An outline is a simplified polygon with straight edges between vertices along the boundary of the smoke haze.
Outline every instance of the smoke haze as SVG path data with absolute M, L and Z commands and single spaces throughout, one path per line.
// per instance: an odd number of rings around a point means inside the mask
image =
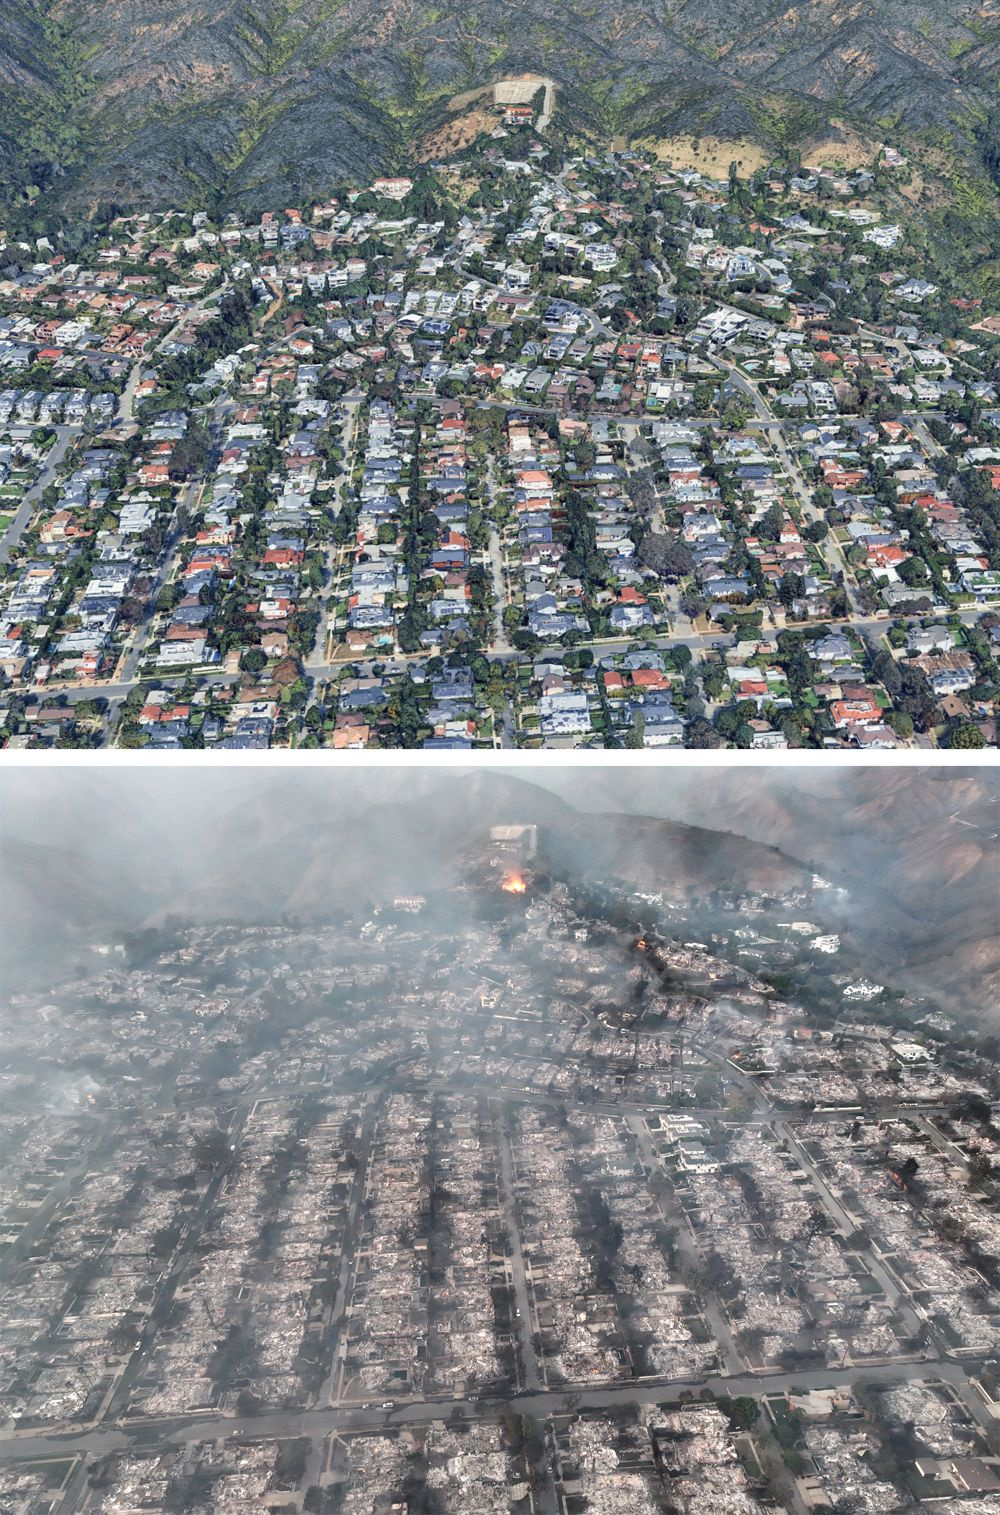
M 15 770 L 7 775 L 0 833 L 5 932 L 3 972 L 5 984 L 38 983 L 69 964 L 96 934 L 119 933 L 167 918 L 274 921 L 289 913 L 318 922 L 358 901 L 454 881 L 468 849 L 494 824 L 537 823 L 548 855 L 562 867 L 646 890 L 684 889 L 734 876 L 766 888 L 814 869 L 846 890 L 836 909 L 871 955 L 976 1015 L 1000 990 L 997 914 L 997 776 L 983 767 L 940 771 L 859 767 L 848 770 L 732 768 L 533 768 L 529 779 L 507 770 L 385 768 L 299 771 L 213 769 Z

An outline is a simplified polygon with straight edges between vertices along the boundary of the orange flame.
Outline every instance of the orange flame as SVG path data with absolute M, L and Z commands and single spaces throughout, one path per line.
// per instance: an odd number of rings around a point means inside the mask
M 507 873 L 502 882 L 502 889 L 513 894 L 520 894 L 525 892 L 527 886 L 525 881 L 522 876 L 516 873 Z

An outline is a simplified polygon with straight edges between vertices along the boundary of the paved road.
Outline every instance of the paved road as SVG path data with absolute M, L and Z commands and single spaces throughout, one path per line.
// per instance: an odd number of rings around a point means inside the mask
M 121 666 L 120 683 L 131 688 L 137 681 L 136 674 L 148 646 L 153 637 L 157 619 L 155 609 L 159 595 L 169 576 L 176 550 L 182 536 L 177 526 L 178 510 L 190 510 L 202 486 L 201 481 L 191 481 L 184 486 L 167 522 L 165 538 L 158 567 L 151 581 L 146 604 L 146 614 L 133 635 L 130 647 Z
M 228 1170 L 220 1169 L 211 1176 L 202 1195 L 185 1221 L 184 1234 L 171 1265 L 158 1280 L 148 1314 L 138 1336 L 136 1347 L 115 1387 L 101 1421 L 114 1421 L 124 1415 L 134 1386 L 147 1366 L 158 1329 L 168 1317 L 178 1289 L 185 1281 L 191 1269 L 194 1251 L 210 1218 L 221 1189 L 229 1177 Z M 250 1105 L 237 1107 L 227 1129 L 233 1146 L 237 1143 L 250 1112 Z M 200 1290 L 194 1290 L 194 1302 L 201 1302 Z
M 335 518 L 339 516 L 343 507 L 352 471 L 354 448 L 357 434 L 359 414 L 363 398 L 353 393 L 340 402 L 345 412 L 341 430 L 341 445 L 344 457 L 341 472 L 335 487 L 333 513 Z M 335 616 L 324 612 L 320 617 L 313 646 L 306 661 L 307 672 L 312 673 L 317 666 L 326 666 L 331 644 L 337 641 Z M 329 593 L 338 580 L 345 550 L 331 538 L 327 546 L 324 591 Z
M 53 481 L 67 451 L 75 439 L 82 435 L 83 428 L 76 426 L 55 426 L 56 440 L 46 456 L 42 470 L 35 482 L 25 493 L 4 534 L 0 549 L 0 564 L 7 564 L 12 551 L 18 544 L 33 519 L 40 496 Z
M 328 1369 L 316 1392 L 316 1403 L 321 1407 L 335 1404 L 337 1384 L 343 1365 L 340 1349 L 348 1296 L 353 1277 L 362 1206 L 367 1186 L 367 1176 L 374 1130 L 374 1113 L 369 1104 L 363 1112 L 355 1128 L 353 1139 L 358 1157 L 347 1213 L 341 1236 L 341 1257 L 337 1277 L 336 1293 L 326 1314 L 323 1350 L 327 1353 Z M 324 1447 L 321 1439 L 315 1439 L 310 1449 L 302 1482 L 303 1489 L 318 1483 L 324 1460 Z
M 945 449 L 933 439 L 926 425 L 926 420 L 922 415 L 910 421 L 911 430 L 928 455 L 933 458 L 940 458 L 945 456 Z
M 567 1391 L 543 1389 L 530 1340 L 530 1298 L 514 1213 L 514 1173 L 506 1132 L 497 1118 L 501 1192 L 512 1242 L 512 1277 L 519 1310 L 525 1385 L 516 1393 L 472 1399 L 443 1396 L 399 1400 L 388 1411 L 379 1406 L 353 1406 L 325 1402 L 334 1382 L 332 1368 L 314 1409 L 307 1411 L 267 1411 L 252 1415 L 197 1415 L 137 1421 L 120 1419 L 81 1429 L 12 1430 L 7 1439 L 7 1456 L 14 1459 L 80 1452 L 91 1456 L 124 1449 L 137 1438 L 142 1445 L 200 1441 L 225 1436 L 326 1436 L 336 1431 L 371 1430 L 443 1419 L 456 1411 L 470 1419 L 497 1419 L 509 1404 L 537 1416 L 559 1415 L 572 1408 L 604 1408 L 636 1401 L 651 1402 L 707 1387 L 720 1394 L 759 1394 L 773 1387 L 809 1389 L 841 1382 L 890 1382 L 928 1377 L 944 1379 L 954 1387 L 974 1417 L 986 1426 L 988 1414 L 967 1379 L 972 1363 L 911 1357 L 834 1369 L 812 1368 L 790 1373 L 774 1370 L 748 1372 L 735 1350 L 725 1321 L 710 1313 L 709 1321 L 723 1349 L 725 1370 L 699 1380 L 661 1378 L 575 1389 L 572 1405 L 567 1402 Z M 335 1331 L 345 1307 L 349 1273 L 348 1258 L 363 1199 L 365 1160 L 370 1131 L 366 1131 L 362 1159 L 348 1211 L 347 1235 L 330 1322 Z M 658 1162 L 642 1120 L 646 1105 L 606 1103 L 600 1107 L 624 1116 L 637 1137 L 644 1162 L 655 1172 Z M 775 1134 L 791 1141 L 802 1164 L 822 1192 L 827 1187 L 789 1128 L 768 1111 L 760 1125 L 774 1124 Z M 266 1085 L 238 1097 L 236 1125 L 255 1101 L 267 1095 Z M 891 1299 L 904 1292 L 897 1280 L 882 1281 L 878 1261 L 872 1268 Z M 109 1408 L 109 1415 L 122 1412 L 129 1386 L 122 1382 Z M 69 1515 L 84 1485 L 75 1479 L 61 1508 Z M 189 1251 L 210 1201 L 207 1197 L 184 1247 Z M 813 1120 L 844 1120 L 844 1112 L 815 1112 Z M 831 1208 L 842 1224 L 851 1222 L 831 1195 Z M 155 1303 L 153 1315 L 159 1317 L 169 1300 L 167 1292 Z M 565 1096 L 535 1096 L 544 1103 L 565 1104 Z M 170 1290 L 183 1273 L 183 1266 L 170 1272 Z M 720 1111 L 709 1107 L 692 1113 L 717 1117 Z M 148 1347 L 153 1322 L 143 1336 Z M 911 1107 L 899 1106 L 900 1113 L 912 1113 Z
M 791 1127 L 785 1121 L 777 1121 L 773 1127 L 777 1139 L 787 1142 L 801 1169 L 808 1174 L 826 1209 L 846 1236 L 858 1228 L 856 1221 L 827 1181 Z M 864 1255 L 864 1263 L 912 1336 L 920 1335 L 923 1325 L 906 1293 L 875 1251 L 871 1249 Z
M 739 1374 L 746 1371 L 746 1363 L 736 1346 L 729 1324 L 715 1298 L 709 1291 L 701 1295 L 705 1318 L 719 1347 L 726 1373 Z M 685 1266 L 697 1277 L 703 1266 L 703 1260 L 685 1213 L 664 1214 L 661 1206 L 661 1212 L 668 1223 L 679 1222 L 674 1227 L 677 1238 L 678 1251 Z M 662 1174 L 662 1165 L 652 1143 L 644 1120 L 637 1113 L 626 1116 L 626 1124 L 636 1138 L 642 1162 L 651 1174 Z
M 323 1436 L 346 1431 L 372 1431 L 444 1420 L 456 1412 L 471 1420 L 498 1420 L 510 1404 L 537 1419 L 583 1409 L 602 1409 L 632 1403 L 652 1403 L 675 1399 L 684 1391 L 697 1395 L 706 1388 L 718 1395 L 755 1396 L 779 1390 L 797 1392 L 856 1383 L 887 1384 L 925 1379 L 943 1380 L 955 1388 L 980 1425 L 991 1424 L 986 1408 L 972 1389 L 963 1368 L 953 1363 L 909 1359 L 840 1368 L 813 1368 L 788 1372 L 779 1369 L 757 1373 L 720 1374 L 698 1379 L 650 1379 L 592 1388 L 569 1386 L 564 1389 L 468 1399 L 440 1398 L 397 1402 L 393 1408 L 343 1406 L 300 1411 L 266 1411 L 253 1415 L 217 1415 L 189 1419 L 175 1418 L 109 1426 L 81 1432 L 30 1432 L 9 1434 L 4 1452 L 9 1461 L 81 1452 L 90 1458 L 125 1449 L 137 1438 L 140 1446 L 201 1442 L 236 1436 L 248 1439 Z
M 59 1205 L 68 1198 L 89 1169 L 93 1157 L 109 1136 L 112 1128 L 107 1112 L 102 1112 L 102 1118 L 76 1161 L 52 1187 L 8 1250 L 0 1267 L 0 1279 L 12 1276 L 41 1236 Z
M 825 520 L 824 512 L 816 505 L 812 491 L 787 446 L 780 420 L 775 416 L 755 384 L 739 371 L 736 366 L 714 355 L 709 361 L 727 374 L 730 379 L 753 404 L 758 428 L 765 430 L 796 496 L 804 518 L 811 523 Z M 863 612 L 854 587 L 852 576 L 842 550 L 831 533 L 818 546 L 831 572 L 842 573 L 844 590 L 853 616 L 862 616 Z
M 330 1360 L 329 1370 L 318 1391 L 317 1400 L 322 1406 L 331 1403 L 341 1366 L 339 1350 L 341 1329 L 346 1318 L 347 1299 L 353 1275 L 361 1212 L 367 1185 L 367 1176 L 374 1133 L 373 1111 L 369 1107 L 364 1110 L 357 1136 L 357 1166 L 341 1240 L 341 1259 L 338 1271 L 336 1293 L 329 1311 L 327 1348 Z
M 65 694 L 71 704 L 81 699 L 105 698 L 110 700 L 123 699 L 137 681 L 116 679 L 112 681 L 65 684 L 53 683 L 46 692 L 47 701 Z M 665 633 L 647 639 L 642 643 L 663 651 L 676 646 L 686 646 L 693 650 L 709 651 L 717 647 L 732 650 L 735 640 L 716 629 L 677 636 Z M 890 623 L 886 616 L 853 617 L 848 622 L 796 623 L 788 628 L 795 630 L 808 629 L 811 624 L 842 625 L 846 629 L 884 633 Z M 622 651 L 639 640 L 633 635 L 614 638 L 601 638 L 579 644 L 591 650 L 595 658 Z M 196 676 L 200 687 L 228 685 L 238 681 L 238 676 L 230 673 L 216 672 Z M 308 674 L 315 679 L 328 678 L 342 671 L 344 664 L 339 661 L 309 665 Z M 426 652 L 412 654 L 398 653 L 384 663 L 388 672 L 400 671 L 411 661 L 426 660 Z M 188 674 L 157 675 L 157 685 L 184 684 Z M 966 610 L 955 613 L 962 624 L 973 624 L 982 610 Z M 504 663 L 526 658 L 525 653 L 497 653 L 494 660 Z M 774 628 L 764 628 L 761 641 L 774 645 L 778 634 Z M 915 625 L 927 617 L 920 615 L 893 617 Z M 355 658 L 352 663 L 364 663 L 367 659 Z
M 487 555 L 493 581 L 494 607 L 494 633 L 493 640 L 488 650 L 489 656 L 508 655 L 513 651 L 503 621 L 503 614 L 506 604 L 505 590 L 503 574 L 503 554 L 499 535 L 495 527 L 491 525 Z
M 575 1103 L 590 1113 L 647 1116 L 672 1108 L 671 1100 L 575 1100 L 570 1092 L 547 1091 L 489 1081 L 428 1079 L 415 1080 L 407 1074 L 405 1059 L 392 1080 L 381 1077 L 383 1086 L 429 1093 L 481 1095 L 517 1103 L 557 1108 Z M 725 1055 L 701 1049 L 722 1066 L 727 1076 L 741 1082 L 756 1099 L 757 1115 L 749 1120 L 728 1116 L 724 1106 L 683 1106 L 683 1113 L 696 1120 L 733 1121 L 743 1127 L 772 1125 L 776 1111 L 763 1097 L 760 1083 L 726 1061 Z M 224 1100 L 281 1100 L 330 1089 L 327 1080 L 296 1082 L 295 1087 L 270 1082 L 266 1076 L 248 1090 L 224 1095 Z M 877 1110 L 873 1118 L 886 1119 L 942 1112 L 941 1104 L 921 1102 L 892 1104 Z M 816 1108 L 801 1123 L 807 1126 L 826 1123 L 848 1124 L 855 1114 L 862 1115 L 861 1106 L 835 1109 Z M 177 1102 L 169 1091 L 160 1096 L 142 1095 L 144 1108 L 184 1108 L 186 1104 L 204 1106 L 203 1094 Z M 536 1057 L 531 1060 L 544 1069 L 554 1065 L 548 1058 Z M 782 1118 L 796 1120 L 791 1111 Z M 1000 1101 L 994 1106 L 1000 1114 Z
M 532 1341 L 533 1329 L 533 1315 L 516 1213 L 513 1161 L 506 1117 L 502 1115 L 496 1121 L 496 1139 L 500 1162 L 500 1191 L 510 1244 L 510 1268 L 518 1315 L 516 1320 L 525 1388 L 534 1392 L 542 1388 L 542 1382 Z
M 495 524 L 493 507 L 497 490 L 493 456 L 489 455 L 486 464 L 486 488 L 490 519 L 489 541 L 486 555 L 493 582 L 494 610 L 494 623 L 493 640 L 488 650 L 489 656 L 508 656 L 514 651 L 509 640 L 503 619 L 504 611 L 508 602 L 504 578 L 504 564 L 503 551 L 499 533 Z
M 132 366 L 124 389 L 119 401 L 117 420 L 119 424 L 127 425 L 133 423 L 135 393 L 143 371 L 149 364 L 151 359 L 162 350 L 184 325 L 193 311 L 202 308 L 211 301 L 219 301 L 228 285 L 224 283 L 185 307 L 184 313 Z
M 134 406 L 136 390 L 141 377 L 144 365 L 144 360 L 140 359 L 131 368 L 126 383 L 119 401 L 117 416 L 118 423 L 122 425 L 131 425 L 134 420 Z
M 922 1112 L 914 1118 L 914 1123 L 923 1133 L 942 1156 L 968 1176 L 968 1159 L 966 1154 L 958 1144 L 942 1132 L 933 1120 L 927 1118 L 927 1113 L 941 1113 L 937 1112 Z

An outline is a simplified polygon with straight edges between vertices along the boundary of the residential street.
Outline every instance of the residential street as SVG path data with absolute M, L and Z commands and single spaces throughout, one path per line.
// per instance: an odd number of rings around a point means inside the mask
M 43 468 L 36 481 L 25 493 L 0 542 L 0 566 L 8 562 L 12 551 L 18 544 L 33 518 L 38 500 L 49 484 L 53 483 L 61 463 L 71 445 L 82 433 L 82 428 L 74 426 L 58 426 L 53 428 L 56 433 L 56 440 L 46 456 Z
M 496 1126 L 497 1145 L 500 1157 L 501 1193 L 510 1249 L 509 1261 L 517 1311 L 517 1333 L 524 1378 L 524 1388 L 535 1392 L 543 1387 L 532 1339 L 535 1325 L 516 1215 L 513 1164 L 509 1134 L 505 1118 L 499 1117 Z
M 53 684 L 49 692 L 49 699 L 65 695 L 70 702 L 100 698 L 116 701 L 123 700 L 139 680 L 134 678 L 80 683 Z M 650 645 L 662 650 L 677 646 L 704 651 L 720 646 L 731 647 L 734 640 L 717 629 L 674 636 L 654 636 L 648 639 Z M 596 659 L 607 653 L 620 652 L 636 641 L 635 635 L 582 641 L 580 646 L 589 649 Z M 229 673 L 210 672 L 193 675 L 199 686 L 223 686 L 237 681 L 237 676 Z M 308 672 L 313 679 L 328 678 L 342 670 L 342 662 L 309 663 Z M 885 616 L 874 615 L 852 621 L 852 626 L 862 631 L 883 632 L 888 624 Z M 426 659 L 423 653 L 408 654 L 396 652 L 386 664 L 388 671 L 405 667 L 407 662 Z M 157 675 L 157 686 L 183 685 L 192 675 L 163 673 Z M 512 650 L 496 653 L 497 661 L 504 662 L 514 661 L 521 655 Z M 778 633 L 772 628 L 764 628 L 760 639 L 773 644 Z M 959 612 L 963 624 L 973 624 L 977 611 Z M 920 617 L 902 617 L 918 624 Z
M 855 1365 L 848 1369 L 809 1369 L 799 1372 L 768 1371 L 759 1373 L 723 1374 L 695 1380 L 656 1380 L 601 1387 L 537 1392 L 526 1391 L 506 1397 L 475 1400 L 445 1398 L 420 1401 L 402 1401 L 391 1409 L 335 1407 L 302 1411 L 263 1412 L 254 1416 L 217 1416 L 186 1420 L 175 1419 L 105 1427 L 83 1432 L 14 1433 L 8 1443 L 7 1456 L 20 1459 L 59 1456 L 76 1450 L 92 1456 L 157 1442 L 200 1442 L 225 1437 L 276 1437 L 323 1436 L 342 1431 L 380 1431 L 396 1426 L 426 1424 L 459 1413 L 470 1420 L 499 1420 L 508 1404 L 515 1404 L 520 1412 L 540 1418 L 586 1409 L 602 1409 L 630 1403 L 657 1403 L 685 1392 L 697 1396 L 707 1389 L 720 1396 L 760 1395 L 778 1388 L 791 1393 L 848 1383 L 883 1384 L 918 1381 L 929 1376 L 928 1365 L 922 1358 L 875 1366 Z M 961 1366 L 946 1362 L 933 1364 L 929 1374 L 953 1386 L 978 1424 L 989 1427 L 988 1411 L 971 1389 Z

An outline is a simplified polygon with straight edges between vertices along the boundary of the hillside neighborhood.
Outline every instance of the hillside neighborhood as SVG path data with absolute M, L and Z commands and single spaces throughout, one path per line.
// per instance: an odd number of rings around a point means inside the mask
M 1000 318 L 938 268 L 916 228 L 886 219 L 887 196 L 909 165 L 889 147 L 865 170 L 809 165 L 717 180 L 630 152 L 561 158 L 532 131 L 530 107 L 508 105 L 484 140 L 451 159 L 257 219 L 202 211 L 115 217 L 69 249 L 58 233 L 0 247 L 0 732 L 6 747 L 259 748 L 275 747 L 896 749 L 995 745 L 1000 684 Z

